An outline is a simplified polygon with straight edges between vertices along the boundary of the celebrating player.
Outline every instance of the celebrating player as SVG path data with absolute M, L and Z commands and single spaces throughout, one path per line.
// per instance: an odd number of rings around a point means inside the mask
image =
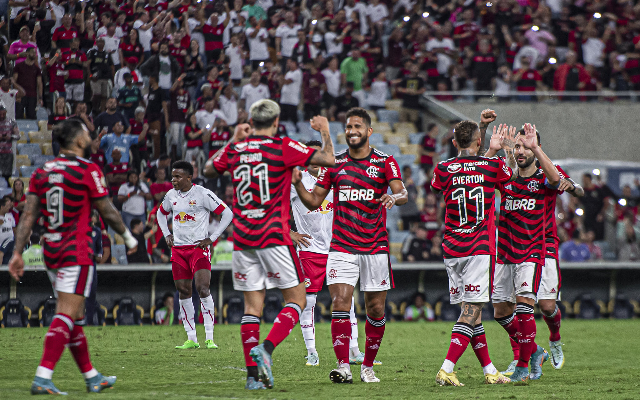
M 389 258 L 389 247 L 386 226 L 386 210 L 408 202 L 407 192 L 401 180 L 399 166 L 393 157 L 370 147 L 369 138 L 373 132 L 369 115 L 363 108 L 353 108 L 347 112 L 346 136 L 349 149 L 336 154 L 336 167 L 323 170 L 313 191 L 309 193 L 302 181 L 301 171 L 294 171 L 294 184 L 299 197 L 307 209 L 314 210 L 321 206 L 332 187 L 335 195 L 333 232 L 327 264 L 327 281 L 333 304 L 331 331 L 334 349 L 339 366 L 330 372 L 330 379 L 337 383 L 353 382 L 349 362 L 349 341 L 351 330 L 349 310 L 351 306 L 354 287 L 360 277 L 360 287 L 365 293 L 367 320 L 365 325 L 366 339 L 365 355 L 361 368 L 361 381 L 366 382 L 379 382 L 372 367 L 385 331 L 385 307 L 386 291 L 390 289 L 392 280 Z M 386 194 L 390 186 L 392 194 Z
M 157 212 L 157 221 L 168 245 L 172 248 L 171 257 L 173 278 L 179 294 L 180 308 L 183 314 L 183 325 L 187 334 L 187 339 L 184 344 L 176 347 L 178 349 L 186 349 L 199 348 L 195 326 L 195 312 L 192 300 L 192 280 L 195 280 L 195 286 L 200 298 L 206 338 L 205 344 L 208 349 L 218 349 L 213 339 L 214 325 L 214 303 L 210 292 L 211 270 L 210 246 L 229 225 L 233 217 L 231 210 L 211 191 L 201 186 L 192 183 L 193 167 L 188 161 L 177 161 L 172 166 L 172 181 L 173 189 L 167 192 Z M 212 235 L 206 238 L 210 212 L 221 216 L 221 220 Z M 173 213 L 173 233 L 168 230 L 167 215 Z
M 533 312 L 545 258 L 545 207 L 550 196 L 556 197 L 555 188 L 559 185 L 560 178 L 556 167 L 541 149 L 539 135 L 532 124 L 527 124 L 514 140 L 515 128 L 513 128 L 501 142 L 501 146 L 505 151 L 513 166 L 517 165 L 517 179 L 499 187 L 501 192 L 500 214 L 498 228 L 498 247 L 492 298 L 494 309 L 494 319 L 508 331 L 510 337 L 517 338 L 518 344 L 518 360 L 513 370 L 508 370 L 504 372 L 511 375 L 511 381 L 525 381 L 542 377 L 541 365 L 548 358 L 548 354 L 542 347 L 535 344 L 536 328 Z M 496 144 L 500 129 L 494 130 L 488 155 L 499 148 Z M 531 360 L 531 377 L 527 367 Z M 540 168 L 535 164 L 536 159 L 540 163 Z M 512 316 L 515 310 L 517 321 Z
M 323 147 L 318 151 L 288 138 L 274 138 L 278 129 L 280 108 L 276 102 L 264 99 L 251 105 L 250 113 L 253 129 L 247 124 L 239 124 L 230 143 L 208 160 L 205 166 L 205 175 L 211 178 L 230 170 L 234 188 L 234 249 L 232 261 L 234 288 L 244 292 L 245 312 L 241 324 L 241 336 L 248 376 L 245 389 L 261 389 L 274 387 L 271 366 L 271 355 L 275 347 L 285 339 L 297 323 L 306 304 L 303 272 L 289 233 L 291 175 L 294 167 L 312 164 L 328 167 L 336 165 L 327 119 L 323 117 L 316 117 L 311 120 L 311 127 L 321 132 Z M 265 341 L 259 345 L 259 327 L 266 290 L 274 287 L 281 289 L 286 304 L 275 320 L 274 325 Z
M 454 371 L 454 366 L 471 341 L 474 351 L 483 368 L 486 384 L 500 384 L 510 382 L 493 365 L 489 356 L 481 315 L 483 304 L 489 301 L 491 275 L 493 268 L 495 252 L 495 224 L 494 220 L 495 208 L 494 204 L 495 190 L 499 184 L 512 181 L 515 177 L 511 169 L 499 158 L 489 158 L 476 155 L 482 150 L 482 138 L 478 124 L 472 121 L 462 121 L 455 126 L 453 143 L 460 152 L 457 157 L 439 163 L 434 170 L 432 181 L 432 190 L 437 193 L 442 192 L 446 204 L 445 227 L 443 246 L 444 260 L 449 279 L 451 304 L 461 304 L 461 314 L 453 329 L 448 352 L 443 364 L 436 376 L 436 382 L 441 385 L 462 386 Z
M 42 214 L 45 229 L 43 250 L 47 272 L 57 298 L 56 312 L 45 338 L 43 355 L 31 387 L 31 394 L 66 394 L 57 389 L 52 381 L 53 371 L 65 348 L 69 348 L 85 380 L 87 391 L 96 393 L 113 386 L 116 376 L 104 376 L 95 370 L 91 363 L 86 339 L 81 324 L 84 316 L 85 300 L 91 289 L 94 265 L 93 261 L 91 215 L 92 207 L 98 210 L 104 221 L 122 236 L 128 249 L 135 248 L 138 242 L 127 229 L 118 212 L 109 199 L 102 172 L 95 164 L 87 160 L 90 153 L 92 140 L 86 126 L 77 119 L 69 119 L 56 125 L 52 135 L 61 147 L 60 156 L 38 168 L 31 179 L 25 207 L 18 226 L 14 250 L 9 266 L 9 272 L 14 279 L 19 280 L 25 270 L 22 254 L 35 222 Z
M 298 255 L 306 277 L 305 283 L 307 304 L 302 313 L 300 321 L 303 336 L 308 353 L 306 366 L 319 366 L 319 359 L 315 345 L 315 329 L 314 312 L 317 294 L 322 288 L 326 274 L 327 261 L 331 239 L 333 216 L 333 193 L 329 192 L 319 208 L 312 211 L 306 208 L 294 188 L 291 192 L 291 204 L 297 232 L 291 231 L 291 239 L 299 250 Z M 358 349 L 358 323 L 355 313 L 355 306 L 353 298 L 350 311 L 351 335 L 349 349 L 349 364 L 362 364 L 365 354 Z M 316 185 L 320 168 L 316 165 L 310 164 L 302 174 L 301 180 L 307 191 L 312 191 Z M 318 141 L 310 141 L 305 144 L 311 148 L 319 150 L 322 144 Z M 382 364 L 374 360 L 374 365 Z

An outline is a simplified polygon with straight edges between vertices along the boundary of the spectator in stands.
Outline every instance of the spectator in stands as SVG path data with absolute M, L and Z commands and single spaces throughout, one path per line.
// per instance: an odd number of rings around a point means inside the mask
M 130 223 L 131 235 L 138 240 L 138 246 L 132 249 L 127 249 L 127 261 L 131 264 L 150 264 L 149 254 L 147 253 L 146 244 L 147 239 L 153 235 L 155 231 L 145 228 L 143 221 L 137 218 L 133 218 Z
M 589 78 L 589 75 L 581 64 L 577 63 L 577 54 L 571 50 L 566 53 L 566 58 L 565 63 L 560 65 L 556 70 L 554 76 L 553 89 L 559 91 L 578 91 L 584 89 Z M 565 101 L 576 101 L 579 96 L 564 96 L 560 98 Z
M 140 66 L 140 71 L 146 76 L 154 76 L 158 77 L 158 84 L 161 89 L 163 89 L 166 98 L 168 99 L 170 89 L 174 80 L 178 78 L 181 74 L 181 67 L 176 58 L 170 55 L 168 42 L 164 41 L 160 43 L 158 54 L 152 56 Z
M 187 123 L 185 124 L 184 133 L 187 149 L 185 153 L 184 159 L 190 162 L 199 158 L 200 154 L 203 159 L 205 156 L 203 150 L 203 136 L 206 130 L 198 127 L 196 113 L 192 113 L 187 116 Z
M 113 78 L 113 93 L 117 94 L 120 88 L 124 87 L 126 83 L 124 79 L 124 74 L 129 73 L 131 74 L 134 84 L 142 89 L 144 82 L 142 73 L 137 69 L 135 67 L 137 60 L 135 57 L 131 57 L 123 60 L 122 67 L 117 70 Z
M 243 107 L 239 107 L 239 101 L 240 97 L 234 89 L 233 85 L 228 84 L 223 87 L 222 92 L 219 98 L 219 107 L 225 116 L 225 120 L 230 127 L 242 123 L 246 123 L 248 120 L 248 114 Z
M 135 111 L 135 118 L 129 120 L 131 128 L 131 134 L 135 136 L 141 134 L 143 130 L 149 131 L 149 125 L 145 117 L 146 110 L 143 106 L 138 106 Z M 136 145 L 131 147 L 133 160 L 132 166 L 136 167 L 141 165 L 143 159 L 147 164 L 150 158 L 149 151 L 147 144 L 147 139 L 141 141 Z
M 250 27 L 245 30 L 245 34 L 249 45 L 249 59 L 251 62 L 252 71 L 256 71 L 260 65 L 261 61 L 263 64 L 269 57 L 268 47 L 269 37 L 267 30 L 265 28 L 266 20 L 259 21 L 254 17 L 250 17 L 249 20 Z
M 570 240 L 561 244 L 559 250 L 562 261 L 573 262 L 584 262 L 588 261 L 591 257 L 588 246 L 583 242 L 582 238 L 582 234 L 577 228 L 573 233 Z
M 128 228 L 132 229 L 131 223 L 134 218 L 137 218 L 141 220 L 146 220 L 146 203 L 145 205 L 146 200 L 152 200 L 153 198 L 147 185 L 139 180 L 138 172 L 134 169 L 130 169 L 127 174 L 127 182 L 121 185 L 118 191 L 118 200 L 122 205 L 122 218 Z
M 17 178 L 19 179 L 15 179 L 13 183 L 11 196 L 13 200 L 14 216 L 15 218 L 15 211 L 17 211 L 18 215 L 22 212 L 26 203 L 26 199 L 24 183 L 21 179 Z
M 113 127 L 112 133 L 106 133 L 106 129 L 103 129 L 100 134 L 101 138 L 100 148 L 104 149 L 106 158 L 110 164 L 113 160 L 111 154 L 115 148 L 120 150 L 122 154 L 122 162 L 129 163 L 129 152 L 132 146 L 145 140 L 147 131 L 143 130 L 139 135 L 123 134 L 124 128 L 123 122 L 117 121 Z
M 166 173 L 166 169 L 159 169 L 156 173 L 156 181 L 151 184 L 150 188 L 150 192 L 153 197 L 154 205 L 156 205 L 162 201 L 167 192 L 171 190 L 173 187 L 171 182 L 167 181 Z
M 404 321 L 435 321 L 435 314 L 432 308 L 426 303 L 426 299 L 424 294 L 419 292 L 414 297 L 412 304 L 408 305 L 405 310 L 404 317 Z
M 149 123 L 151 136 L 153 143 L 153 154 L 152 158 L 157 158 L 162 151 L 164 135 L 166 132 L 166 128 L 170 126 L 169 121 L 168 109 L 169 93 L 159 86 L 159 77 L 155 75 L 149 78 L 149 92 L 147 96 L 147 102 L 146 117 Z M 164 121 L 164 130 L 162 125 Z
M 595 185 L 591 174 L 585 173 L 583 176 L 583 186 L 585 194 L 580 200 L 584 213 L 584 227 L 587 231 L 592 230 L 595 232 L 595 240 L 604 240 L 604 199 L 612 194 L 610 189 L 605 186 L 600 187 Z
M 408 244 L 408 246 L 403 246 L 402 260 L 408 262 L 416 262 L 427 261 L 430 259 L 431 241 L 427 237 L 427 231 L 423 225 L 418 225 L 414 236 Z
M 439 74 L 443 76 L 447 74 L 449 67 L 453 62 L 453 59 L 457 57 L 455 50 L 455 45 L 452 39 L 444 36 L 444 30 L 440 25 L 434 26 L 434 36 L 426 42 L 426 50 L 430 52 L 435 52 L 437 56 L 437 69 Z
M 435 234 L 431 240 L 432 242 L 432 246 L 430 254 L 431 254 L 431 259 L 434 261 L 438 261 L 442 260 L 443 256 L 442 247 L 442 236 L 439 234 Z
M 76 37 L 71 41 L 69 51 L 62 53 L 61 60 L 65 66 L 65 70 L 68 71 L 68 75 L 66 76 L 65 89 L 67 99 L 75 102 L 84 101 L 85 82 L 84 69 L 88 68 L 89 64 L 86 56 L 83 51 L 79 51 L 80 39 Z
M 296 23 L 295 18 L 295 14 L 291 11 L 287 11 L 284 18 L 285 22 L 277 27 L 275 34 L 275 47 L 278 59 L 281 60 L 281 64 L 283 68 L 286 68 L 287 62 L 292 56 L 294 47 L 298 42 L 297 32 L 302 29 L 301 25 Z
M 18 64 L 14 67 L 13 74 L 14 81 L 18 83 L 25 91 L 25 96 L 21 98 L 20 103 L 16 102 L 16 118 L 36 119 L 36 107 L 42 104 L 43 88 L 43 84 L 41 71 L 37 63 L 36 47 L 32 47 L 26 50 L 26 58 L 24 62 Z
M 56 24 L 56 18 L 55 13 L 51 12 L 51 19 L 47 19 L 47 10 L 44 8 L 35 9 L 35 18 L 29 21 L 29 29 L 33 32 L 32 37 L 35 36 L 35 41 L 40 54 L 46 54 L 50 52 L 52 48 L 52 31 Z
M 419 98 L 426 90 L 424 79 L 418 76 L 419 66 L 415 63 L 410 63 L 409 68 L 409 75 L 402 79 L 396 90 L 401 94 L 403 99 L 402 103 L 402 107 L 400 111 L 400 122 L 411 122 L 417 125 L 417 123 L 420 117 L 420 109 L 422 108 L 419 102 Z
M 167 137 L 167 151 L 174 155 L 174 159 L 182 158 L 182 146 L 184 142 L 183 136 L 186 119 L 191 103 L 190 93 L 184 88 L 184 84 L 187 74 L 183 73 L 172 85 L 168 110 L 170 127 Z
M 54 32 L 52 38 L 52 45 L 54 49 L 58 49 L 62 52 L 68 51 L 70 49 L 72 40 L 78 37 L 78 32 L 76 27 L 72 26 L 72 22 L 73 22 L 71 14 L 65 13 L 61 20 L 62 26 L 58 27 Z
M 54 125 L 58 123 L 67 119 L 69 115 L 66 102 L 63 97 L 58 97 L 54 103 L 53 112 L 49 115 L 48 124 L 48 129 L 52 129 Z
M 281 112 L 280 121 L 290 121 L 296 123 L 298 122 L 297 110 L 300 103 L 300 97 L 303 77 L 302 70 L 299 68 L 296 60 L 289 58 L 287 61 L 287 71 L 283 79 L 280 100 Z
M 436 152 L 437 140 L 439 129 L 438 125 L 434 123 L 429 123 L 427 126 L 427 130 L 422 139 L 420 155 L 420 165 L 426 175 L 432 170 L 434 165 L 438 162 L 438 153 Z
M 198 41 L 192 38 L 190 47 L 185 57 L 185 64 L 184 71 L 187 75 L 184 79 L 184 83 L 185 87 L 189 92 L 191 99 L 195 101 L 197 83 L 201 78 L 205 70 L 205 66 Z
M 68 117 L 71 118 L 77 118 L 81 120 L 87 127 L 90 131 L 94 131 L 95 127 L 93 122 L 93 118 L 87 114 L 87 107 L 86 102 L 82 101 L 75 104 L 75 109 L 73 114 Z
M 174 298 L 173 294 L 168 292 L 163 296 L 162 301 L 163 306 L 155 311 L 155 324 L 160 325 L 172 325 L 174 318 L 173 308 Z M 168 256 L 162 254 L 163 260 L 161 261 L 165 263 L 169 262 Z M 163 258 L 167 258 L 166 262 Z
M 476 39 L 479 29 L 478 25 L 474 21 L 474 12 L 472 8 L 468 8 L 462 12 L 462 22 L 455 27 L 453 34 L 453 40 L 457 41 L 458 43 L 459 50 L 462 51 L 467 47 L 471 45 Z
M 165 169 L 166 175 L 167 177 L 171 176 L 170 172 L 171 158 L 166 154 L 162 154 L 158 159 L 150 162 L 144 174 L 145 178 L 153 182 L 157 181 L 156 180 L 157 172 L 160 169 Z
M 125 61 L 133 56 L 136 60 L 135 64 L 130 67 L 136 69 L 144 60 L 143 48 L 139 40 L 138 31 L 132 28 L 125 37 L 121 39 L 118 50 L 120 59 Z
M 342 75 L 342 83 L 343 87 L 347 82 L 352 82 L 354 86 L 354 97 L 358 98 L 359 104 L 365 105 L 366 96 L 363 91 L 362 86 L 368 79 L 369 70 L 365 59 L 361 57 L 360 49 L 354 48 L 351 52 L 350 56 L 344 59 L 340 65 L 340 71 Z
M 136 107 L 143 105 L 142 98 L 142 94 L 139 88 L 133 84 L 132 74 L 126 72 L 124 75 L 125 82 L 125 86 L 121 87 L 118 92 L 118 102 L 122 112 L 127 120 L 134 119 Z
M 594 261 L 597 260 L 602 260 L 602 250 L 600 246 L 594 242 L 595 238 L 595 233 L 592 231 L 587 231 L 585 235 L 585 243 L 589 249 L 590 255 L 590 260 Z
M 429 191 L 425 198 L 423 208 L 420 214 L 420 221 L 425 227 L 428 233 L 428 238 L 431 239 L 435 236 L 437 236 L 442 224 L 440 223 L 442 222 L 441 218 L 442 216 L 438 209 L 439 204 L 438 200 L 434 194 Z
M 49 97 L 47 100 L 47 107 L 53 109 L 56 97 L 61 97 L 66 98 L 66 91 L 65 84 L 66 78 L 69 74 L 69 72 L 65 70 L 65 65 L 61 62 L 62 55 L 59 50 L 44 64 L 49 78 Z
M 237 107 L 244 108 L 248 114 L 251 105 L 260 100 L 270 98 L 270 92 L 268 86 L 260 82 L 260 71 L 254 70 L 251 74 L 250 81 L 242 87 L 240 98 L 240 101 Z
M 14 120 L 7 117 L 7 111 L 4 104 L 0 102 L 0 176 L 4 177 L 7 181 L 13 175 L 15 152 L 12 141 L 20 139 L 20 133 L 17 124 Z
M 544 86 L 542 82 L 542 77 L 538 72 L 538 71 L 530 67 L 531 63 L 531 60 L 529 56 L 525 56 L 521 58 L 522 67 L 515 72 L 512 79 L 516 83 L 517 91 L 520 92 L 529 92 L 533 93 L 537 90 L 544 90 Z M 525 95 L 517 97 L 519 101 L 534 101 L 537 99 L 532 95 Z
M 114 203 L 119 204 L 121 203 L 117 201 L 118 192 L 121 186 L 127 182 L 127 174 L 129 171 L 129 165 L 125 162 L 121 162 L 122 155 L 120 150 L 117 148 L 112 151 L 112 161 L 105 166 L 105 175 L 110 194 L 110 196 L 114 198 Z
M 24 90 L 21 86 L 17 84 L 13 78 L 7 75 L 5 75 L 0 78 L 0 100 L 5 106 L 7 114 L 7 118 L 15 120 L 15 106 L 16 100 L 18 96 L 23 96 L 26 94 Z M 14 88 L 12 88 L 12 83 Z
M 389 83 L 386 78 L 386 73 L 383 68 L 379 68 L 376 75 L 371 84 L 369 90 L 367 94 L 367 108 L 371 110 L 376 111 L 381 109 L 385 109 L 389 91 Z
M 419 194 L 417 186 L 412 177 L 412 170 L 410 165 L 405 165 L 402 169 L 402 173 L 403 181 L 408 192 L 409 201 L 400 209 L 399 213 L 402 220 L 403 230 L 409 230 L 412 223 L 420 222 L 420 213 L 416 202 Z
M 336 99 L 334 104 L 331 106 L 329 111 L 330 115 L 335 116 L 335 120 L 336 119 L 344 124 L 346 123 L 345 115 L 350 109 L 355 107 L 359 107 L 359 101 L 353 94 L 354 90 L 354 86 L 353 82 L 347 82 L 345 86 L 345 91 L 344 95 L 340 96 Z
M 102 35 L 98 32 L 99 37 L 103 38 L 105 45 L 105 49 L 111 56 L 114 67 L 117 71 L 120 67 L 121 62 L 118 51 L 120 43 L 120 38 L 116 34 L 116 25 L 110 22 L 106 27 L 106 34 Z
M 20 28 L 19 39 L 12 42 L 6 55 L 7 61 L 14 61 L 15 66 L 25 61 L 28 55 L 27 50 L 32 48 L 37 50 L 36 44 L 30 41 L 30 34 L 28 26 L 24 26 Z
M 104 154 L 104 151 L 100 149 L 100 140 L 97 136 L 92 140 L 91 149 L 91 154 L 90 159 L 93 163 L 97 165 L 101 171 L 105 171 L 106 162 L 106 158 Z M 112 155 L 113 158 L 113 152 Z
M 493 91 L 495 84 L 495 78 L 497 74 L 497 58 L 490 49 L 490 42 L 484 39 L 479 41 L 479 51 L 474 54 L 471 65 L 473 69 L 471 75 L 475 83 L 475 90 L 480 91 Z
M 302 88 L 304 107 L 304 119 L 309 120 L 315 116 L 321 115 L 322 105 L 321 107 L 322 92 L 326 91 L 326 85 L 324 76 L 321 74 L 313 63 L 309 63 L 307 70 L 303 73 Z
M 637 238 L 637 234 L 634 228 L 632 220 L 630 218 L 626 218 L 622 223 L 623 229 L 623 233 L 618 242 L 618 261 L 636 261 L 640 260 L 640 246 Z
M 94 124 L 98 132 L 105 130 L 112 133 L 114 125 L 118 122 L 122 123 L 125 128 L 125 133 L 129 133 L 131 130 L 129 123 L 125 116 L 121 113 L 117 111 L 117 99 L 114 97 L 109 97 L 106 102 L 106 110 L 98 115 L 94 120 Z

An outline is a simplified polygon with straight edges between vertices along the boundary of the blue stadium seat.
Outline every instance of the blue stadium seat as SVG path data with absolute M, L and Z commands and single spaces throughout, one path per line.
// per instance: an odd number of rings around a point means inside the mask
M 39 129 L 37 120 L 17 120 L 16 122 L 18 127 L 20 131 L 26 132 L 33 131 L 38 131 Z
M 33 165 L 37 167 L 41 167 L 45 163 L 54 159 L 56 157 L 49 155 L 37 155 L 33 157 Z
M 403 155 L 399 155 L 395 156 L 396 161 L 398 162 L 401 168 L 402 168 L 406 165 L 412 166 L 411 165 L 415 164 L 417 156 L 413 154 L 401 154 Z
M 398 146 L 396 145 L 392 145 L 383 144 L 375 146 L 376 148 L 377 149 L 389 155 L 397 156 L 401 154 L 401 152 Z
M 348 145 L 344 144 L 334 144 L 334 148 L 336 153 L 340 152 L 340 151 L 348 149 Z
M 32 143 L 34 144 L 28 144 L 22 143 L 17 145 L 17 153 L 21 155 L 27 155 L 31 158 L 37 155 L 42 155 L 42 151 L 40 145 L 38 144 Z
M 2 328 L 25 327 L 30 327 L 31 310 L 28 307 L 24 306 L 20 300 L 16 298 L 7 301 L 4 306 L 0 310 L 0 325 Z
M 592 298 L 591 294 L 582 294 L 574 303 L 574 310 L 576 318 L 585 319 L 597 319 L 601 318 L 601 314 L 604 310 L 604 304 L 601 305 L 600 302 Z
M 11 195 L 12 193 L 12 189 L 10 188 L 0 188 L 0 198 L 1 198 L 7 195 Z
M 112 252 L 112 257 L 116 259 L 118 264 L 121 265 L 127 265 L 128 261 L 126 253 L 126 246 L 123 244 L 120 245 L 116 244 L 112 244 L 111 248 Z
M 381 109 L 377 111 L 378 119 L 379 122 L 387 122 L 391 124 L 391 125 L 395 123 L 399 122 L 399 115 L 398 111 L 394 110 L 391 110 Z
M 294 123 L 290 121 L 281 121 L 280 123 L 285 126 L 285 127 L 287 130 L 287 134 L 290 135 L 292 133 L 296 133 L 297 131 L 296 127 Z
M 263 310 L 263 320 L 268 323 L 273 323 L 273 322 L 282 309 L 282 304 L 280 298 L 276 295 L 270 295 L 266 297 Z
M 336 135 L 345 133 L 345 129 L 343 124 L 340 122 L 329 122 L 330 133 L 333 135 Z
M 20 176 L 30 178 L 33 174 L 37 168 L 36 166 L 21 166 L 20 169 Z
M 412 133 L 414 134 L 409 134 L 409 143 L 412 144 L 421 144 L 423 139 L 424 133 Z
M 244 304 L 243 297 L 235 296 L 228 299 L 225 303 L 223 307 L 223 316 L 225 323 L 237 324 L 241 323 L 242 318 L 244 314 Z
M 389 234 L 389 242 L 396 243 L 401 243 L 410 235 L 410 231 L 390 231 Z
M 638 303 L 634 301 L 630 300 L 626 297 L 619 294 L 615 299 L 613 299 L 609 302 L 608 309 L 609 314 L 610 318 L 621 319 L 629 319 L 633 318 L 635 313 L 638 309 Z
M 142 325 L 142 321 L 144 310 L 142 307 L 137 305 L 131 297 L 124 297 L 119 300 L 113 310 L 113 316 L 115 325 Z
M 37 110 L 37 121 L 48 121 L 48 118 L 49 116 L 47 111 L 46 108 L 42 107 L 38 107 Z
M 0 177 L 0 189 L 8 188 L 9 187 L 8 183 L 4 177 Z
M 377 133 L 373 133 L 369 138 L 369 143 L 377 148 L 380 146 L 378 145 L 384 145 L 384 140 L 383 136 Z

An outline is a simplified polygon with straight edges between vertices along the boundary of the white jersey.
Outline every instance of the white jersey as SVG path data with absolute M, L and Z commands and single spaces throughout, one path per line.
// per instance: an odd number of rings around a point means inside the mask
M 329 193 L 319 208 L 313 211 L 308 210 L 299 198 L 295 189 L 292 184 L 290 196 L 293 214 L 297 229 L 299 234 L 307 234 L 313 238 L 309 240 L 310 246 L 306 248 L 302 246 L 301 251 L 323 254 L 328 254 L 332 236 L 333 208 L 333 191 L 329 191 Z M 304 186 L 309 192 L 313 191 L 316 185 L 317 179 L 307 171 L 302 171 L 302 182 Z
M 175 246 L 195 246 L 197 241 L 208 238 L 209 216 L 210 212 L 217 214 L 221 214 L 227 206 L 213 192 L 199 185 L 193 185 L 191 189 L 185 193 L 177 191 L 174 188 L 167 192 L 160 207 L 161 213 L 166 216 L 173 212 L 173 233 Z
M 15 220 L 10 211 L 3 216 L 0 216 L 0 246 L 5 247 L 6 243 L 10 242 L 14 240 L 14 234 L 13 230 L 16 226 Z

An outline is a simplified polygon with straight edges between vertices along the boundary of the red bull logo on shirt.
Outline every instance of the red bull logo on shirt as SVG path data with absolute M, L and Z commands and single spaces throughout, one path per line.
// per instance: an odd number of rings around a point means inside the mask
M 180 212 L 174 216 L 174 220 L 180 223 L 184 223 L 188 221 L 196 222 L 195 216 L 190 215 L 184 212 Z
M 332 211 L 333 211 L 333 203 L 325 199 L 320 207 L 317 209 L 313 211 L 309 211 L 308 214 L 311 213 L 317 213 L 326 214 Z

